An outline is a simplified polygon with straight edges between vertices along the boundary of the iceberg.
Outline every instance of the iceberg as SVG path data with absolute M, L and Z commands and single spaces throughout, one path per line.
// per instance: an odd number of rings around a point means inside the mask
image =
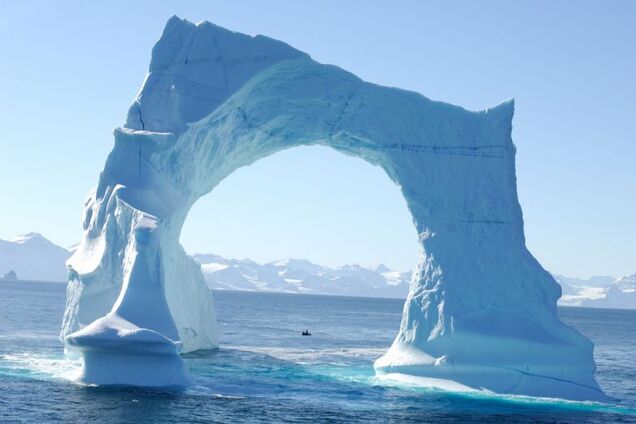
M 562 290 L 525 247 L 522 214 L 516 192 L 515 147 L 511 139 L 513 100 L 476 113 L 411 92 L 368 83 L 335 66 L 321 64 L 288 45 L 266 37 L 237 34 L 204 21 L 197 25 L 173 16 L 153 50 L 148 74 L 122 128 L 114 130 L 115 143 L 96 186 L 85 203 L 82 241 L 67 264 L 72 273 L 61 335 L 68 349 L 81 351 L 85 365 L 78 380 L 94 384 L 125 384 L 145 386 L 181 386 L 190 380 L 178 353 L 218 346 L 214 304 L 200 268 L 179 245 L 179 233 L 192 205 L 237 169 L 293 146 L 320 144 L 380 166 L 404 194 L 421 246 L 421 258 L 412 279 L 399 332 L 389 351 L 374 364 L 380 377 L 405 376 L 500 393 L 579 399 L 606 399 L 594 378 L 593 343 L 558 319 L 556 304 Z

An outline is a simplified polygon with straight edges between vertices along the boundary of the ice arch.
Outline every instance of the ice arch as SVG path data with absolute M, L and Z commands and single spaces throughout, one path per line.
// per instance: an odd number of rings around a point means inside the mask
M 237 168 L 279 151 L 298 145 L 323 144 L 381 167 L 402 190 L 419 236 L 423 253 L 406 300 L 401 328 L 390 350 L 374 364 L 378 374 L 404 374 L 498 392 L 595 400 L 604 397 L 594 379 L 593 343 L 560 321 L 555 308 L 561 289 L 525 248 L 522 216 L 516 193 L 514 146 L 511 139 L 512 101 L 482 112 L 472 112 L 409 92 L 370 84 L 334 66 L 323 65 L 283 43 L 260 36 L 252 38 L 205 23 L 196 25 L 173 17 L 153 51 L 149 73 L 123 127 L 115 131 L 115 144 L 95 189 L 85 206 L 83 242 L 68 263 L 72 274 L 62 332 L 68 347 L 81 350 L 85 360 L 81 380 L 98 384 L 185 385 L 189 379 L 178 353 L 180 343 L 185 351 L 217 346 L 214 307 L 198 267 L 187 257 L 177 239 L 191 205 Z

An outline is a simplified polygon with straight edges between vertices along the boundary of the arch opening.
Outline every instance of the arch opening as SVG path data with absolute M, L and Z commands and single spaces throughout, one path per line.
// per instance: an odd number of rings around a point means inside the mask
M 360 296 L 406 298 L 411 274 L 419 258 L 419 248 L 411 217 L 399 188 L 387 178 L 383 171 L 357 158 L 349 157 L 326 147 L 313 145 L 289 149 L 237 170 L 194 204 L 188 215 L 179 241 L 201 266 L 210 288 Z M 288 270 L 305 265 L 309 271 L 301 278 L 299 273 Z M 285 272 L 298 278 L 279 276 Z M 368 281 L 361 281 L 367 275 Z

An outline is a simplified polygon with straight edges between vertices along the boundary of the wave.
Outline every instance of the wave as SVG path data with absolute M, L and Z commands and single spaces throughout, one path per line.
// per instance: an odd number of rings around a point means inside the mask
M 30 353 L 18 353 L 16 354 L 6 354 L 0 355 L 0 373 L 17 376 L 51 380 L 73 380 L 80 369 L 82 364 L 81 359 L 75 360 L 71 360 L 63 356 L 48 356 Z
M 301 365 L 306 365 L 318 363 L 327 364 L 341 363 L 345 366 L 347 361 L 353 358 L 372 362 L 386 352 L 386 348 L 336 348 L 316 349 L 300 348 L 296 349 L 292 348 L 274 347 L 258 347 L 238 345 L 224 346 L 224 348 L 255 353 L 270 356 L 283 361 L 292 362 Z
M 615 404 L 591 401 L 577 401 L 562 399 L 495 393 L 490 391 L 471 388 L 451 381 L 437 379 L 416 377 L 399 374 L 390 374 L 381 376 L 375 375 L 369 379 L 369 383 L 416 392 L 429 393 L 442 393 L 446 395 L 482 401 L 507 403 L 539 407 L 547 407 L 570 410 L 624 414 L 625 415 L 636 415 L 636 409 Z
M 613 404 L 585 401 L 572 401 L 560 399 L 499 394 L 487 391 L 463 387 L 443 381 L 433 381 L 401 375 L 376 376 L 370 364 L 352 365 L 349 360 L 353 357 L 373 360 L 384 353 L 384 348 L 335 348 L 314 350 L 264 347 L 227 346 L 228 349 L 266 355 L 284 361 L 302 365 L 305 371 L 319 378 L 325 378 L 345 383 L 363 385 L 369 387 L 381 387 L 422 394 L 433 394 L 491 403 L 502 403 L 533 407 L 543 407 L 574 411 L 597 412 L 627 415 L 636 415 L 636 409 Z M 72 360 L 60 355 L 49 356 L 31 353 L 0 354 L 0 374 L 45 380 L 60 380 L 73 381 L 82 364 L 81 359 Z M 218 388 L 213 388 L 202 385 L 196 385 L 187 389 L 185 393 L 194 396 L 202 396 L 218 400 L 240 400 L 247 396 L 219 393 Z M 194 371 L 193 377 L 198 377 Z

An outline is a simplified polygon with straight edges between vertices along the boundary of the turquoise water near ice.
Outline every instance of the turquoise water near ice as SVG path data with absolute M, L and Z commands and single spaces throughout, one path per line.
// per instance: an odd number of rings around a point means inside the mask
M 65 299 L 65 285 L 27 282 L 2 282 L 0 286 L 0 423 L 94 422 L 101 423 L 313 422 L 360 422 L 503 423 L 516 422 L 539 423 L 636 423 L 636 311 L 560 308 L 562 318 L 594 341 L 599 381 L 605 392 L 617 400 L 612 404 L 581 403 L 479 394 L 459 394 L 383 382 L 373 377 L 372 362 L 389 346 L 399 326 L 403 301 L 398 300 L 234 292 L 215 292 L 222 348 L 216 350 L 189 354 L 184 356 L 197 385 L 182 393 L 140 389 L 83 387 L 70 382 L 66 377 L 76 369 L 78 364 L 65 360 L 58 335 Z M 312 337 L 300 337 L 300 331 L 306 328 L 311 330 Z

